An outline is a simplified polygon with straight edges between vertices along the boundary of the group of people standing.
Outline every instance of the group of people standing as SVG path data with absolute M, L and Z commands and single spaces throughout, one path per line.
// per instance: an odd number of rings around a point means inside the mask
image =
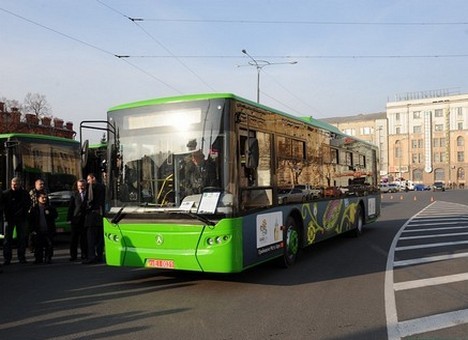
M 105 200 L 105 187 L 101 184 L 97 183 L 96 177 L 92 174 L 88 174 L 87 181 L 83 179 L 78 180 L 76 184 L 76 189 L 71 197 L 66 221 L 70 221 L 71 225 L 70 252 L 70 261 L 74 261 L 78 260 L 78 248 L 80 248 L 80 252 L 82 263 L 86 264 L 90 264 L 103 262 L 104 244 L 103 223 L 103 219 Z
M 20 178 L 15 177 L 11 180 L 10 188 L 0 193 L 0 215 L 4 214 L 6 223 L 4 230 L 3 251 L 4 265 L 10 265 L 12 258 L 12 247 L 14 236 L 14 231 L 16 231 L 18 261 L 22 264 L 27 263 L 26 250 L 29 245 L 34 253 L 34 263 L 51 263 L 53 254 L 53 239 L 56 232 L 55 222 L 58 216 L 57 209 L 49 204 L 48 194 L 42 179 L 37 179 L 33 188 L 28 192 L 22 187 Z M 69 203 L 67 218 L 71 225 L 70 256 L 70 261 L 76 261 L 78 257 L 78 244 L 79 246 L 82 263 L 89 264 L 102 262 L 104 249 L 103 223 L 102 218 L 104 213 L 105 191 L 104 186 L 98 183 L 94 174 L 88 174 L 87 180 L 81 179 L 76 182 L 76 187 Z

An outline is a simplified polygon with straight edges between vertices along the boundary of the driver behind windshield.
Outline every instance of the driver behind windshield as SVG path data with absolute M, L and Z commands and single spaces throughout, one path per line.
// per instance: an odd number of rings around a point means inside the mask
M 191 157 L 185 167 L 185 190 L 187 194 L 198 194 L 202 193 L 203 189 L 209 187 L 216 187 L 219 185 L 217 179 L 216 169 L 214 161 L 209 157 L 206 160 L 202 150 L 195 150 L 191 155 Z

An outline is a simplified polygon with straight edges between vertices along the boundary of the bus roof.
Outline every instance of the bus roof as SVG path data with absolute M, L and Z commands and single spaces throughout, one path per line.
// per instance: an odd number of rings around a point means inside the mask
M 336 127 L 326 122 L 320 121 L 310 116 L 306 116 L 298 117 L 256 102 L 243 98 L 231 93 L 205 93 L 203 94 L 194 94 L 157 98 L 140 101 L 132 102 L 112 107 L 108 110 L 109 112 L 114 111 L 139 107 L 162 104 L 176 103 L 190 101 L 217 99 L 227 99 L 225 98 L 235 99 L 242 102 L 250 104 L 254 106 L 268 110 L 287 117 L 291 119 L 311 125 L 318 128 L 323 129 L 341 136 L 347 136 L 359 141 L 358 137 L 348 136 Z M 367 141 L 359 140 L 365 143 L 369 144 Z
M 44 140 L 74 144 L 79 144 L 79 142 L 73 139 L 71 139 L 60 137 L 48 135 L 38 134 L 16 133 L 3 133 L 5 134 L 0 134 L 0 139 L 17 138 L 26 138 L 31 139 Z

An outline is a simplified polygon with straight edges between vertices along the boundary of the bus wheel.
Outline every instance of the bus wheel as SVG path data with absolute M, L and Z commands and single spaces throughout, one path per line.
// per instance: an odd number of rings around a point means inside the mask
M 363 227 L 364 223 L 363 220 L 363 216 L 362 211 L 360 206 L 358 205 L 357 209 L 356 210 L 355 223 L 355 227 L 353 231 L 352 232 L 353 236 L 357 237 L 361 235 L 363 231 Z
M 286 221 L 284 232 L 284 245 L 283 266 L 286 268 L 294 264 L 296 260 L 299 251 L 300 245 L 299 237 L 300 237 L 298 228 L 295 220 L 293 217 L 289 216 Z

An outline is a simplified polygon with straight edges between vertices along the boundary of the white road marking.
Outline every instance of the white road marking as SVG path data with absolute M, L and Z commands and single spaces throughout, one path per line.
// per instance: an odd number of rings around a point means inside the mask
M 403 233 L 407 233 L 422 232 L 432 231 L 449 230 L 455 230 L 464 229 L 468 229 L 468 226 L 459 226 L 455 227 L 439 228 L 430 228 L 412 229 L 404 230 Z M 415 225 L 410 225 L 413 226 Z
M 421 249 L 439 247 L 450 246 L 457 245 L 468 244 L 468 241 L 456 241 L 452 242 L 445 242 L 439 243 L 427 244 L 408 246 L 404 246 L 395 248 L 395 251 L 414 250 L 417 249 Z
M 457 224 L 457 222 L 448 222 L 451 214 L 462 215 L 454 218 L 458 223 L 465 220 L 468 212 L 468 207 L 464 205 L 436 201 L 428 206 L 412 217 L 402 226 L 395 236 L 390 247 L 387 259 L 385 278 L 385 303 L 388 339 L 392 340 L 455 326 L 468 323 L 468 309 L 444 313 L 402 321 L 398 321 L 395 292 L 404 290 L 464 281 L 468 281 L 468 273 L 464 273 L 404 282 L 394 283 L 394 275 L 393 268 L 440 261 L 445 261 L 460 258 L 468 257 L 468 253 L 458 253 L 420 258 L 416 258 L 399 261 L 395 261 L 395 252 L 400 251 L 467 244 L 468 241 L 447 242 L 401 247 L 396 247 L 399 240 L 420 239 L 435 237 L 429 235 L 405 237 L 400 237 L 404 232 L 429 231 L 444 231 L 457 228 L 466 228 L 467 226 L 425 229 L 415 229 L 405 230 L 409 227 L 420 226 L 428 227 L 432 225 L 436 226 Z M 440 234 L 436 237 L 453 236 L 466 236 L 468 233 L 459 233 L 455 234 Z M 421 216 L 430 216 L 432 223 L 422 223 Z M 433 219 L 444 215 L 444 222 L 433 223 Z M 441 214 L 441 209 L 449 214 Z
M 422 235 L 418 236 L 414 236 L 400 237 L 400 240 L 407 240 L 418 239 L 437 238 L 443 237 L 460 236 L 464 236 L 468 235 L 468 232 L 463 232 L 465 233 L 456 233 L 440 234 Z
M 468 253 L 458 253 L 454 254 L 451 254 L 435 256 L 419 258 L 406 260 L 396 261 L 394 263 L 394 267 L 399 267 L 413 265 L 426 263 L 442 261 L 450 260 L 459 258 L 468 257 Z
M 451 283 L 464 281 L 468 280 L 468 273 L 463 273 L 461 274 L 457 274 L 439 277 L 409 281 L 394 283 L 394 290 L 397 291 L 417 288 L 437 285 Z

